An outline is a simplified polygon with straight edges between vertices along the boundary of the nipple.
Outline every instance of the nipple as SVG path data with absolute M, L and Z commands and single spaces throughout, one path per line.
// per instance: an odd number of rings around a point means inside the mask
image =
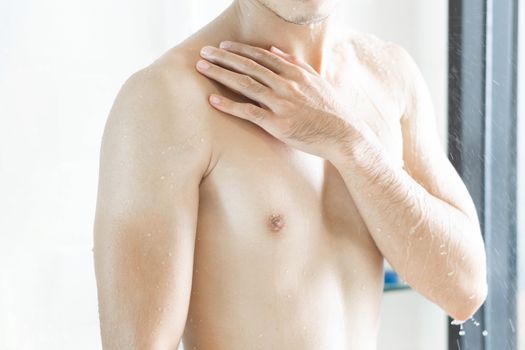
M 281 230 L 284 226 L 284 218 L 282 214 L 276 213 L 277 214 L 273 214 L 269 217 L 268 224 L 270 230 L 276 232 Z

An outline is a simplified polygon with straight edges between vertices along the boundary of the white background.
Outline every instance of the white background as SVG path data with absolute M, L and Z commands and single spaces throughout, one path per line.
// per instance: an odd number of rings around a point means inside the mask
M 59 349 L 100 349 L 96 293 L 91 249 L 98 169 L 98 151 L 106 116 L 121 85 L 130 74 L 147 64 L 214 17 L 230 1 L 178 0 L 93 0 L 89 1 L 59 0 L 0 0 L 0 349 Z M 433 96 L 442 144 L 446 146 L 447 1 L 395 0 L 342 0 L 338 14 L 344 23 L 399 43 L 408 49 L 422 70 Z M 383 305 L 383 320 L 380 336 L 380 349 L 396 350 L 429 349 L 444 350 L 446 346 L 446 317 L 439 309 L 411 291 L 386 294 Z

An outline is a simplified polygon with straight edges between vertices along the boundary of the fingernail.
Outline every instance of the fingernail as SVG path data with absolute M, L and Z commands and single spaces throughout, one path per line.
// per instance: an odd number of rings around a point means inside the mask
M 210 101 L 212 104 L 219 105 L 221 101 L 221 99 L 216 95 L 211 95 L 210 97 Z
M 200 69 L 205 70 L 209 68 L 210 66 L 207 62 L 203 60 L 199 60 L 197 64 L 197 67 Z
M 212 52 L 212 48 L 208 46 L 206 46 L 201 49 L 201 55 L 206 57 L 210 56 Z
M 219 46 L 219 47 L 223 49 L 227 49 L 227 48 L 231 47 L 231 42 L 229 41 L 222 41 Z

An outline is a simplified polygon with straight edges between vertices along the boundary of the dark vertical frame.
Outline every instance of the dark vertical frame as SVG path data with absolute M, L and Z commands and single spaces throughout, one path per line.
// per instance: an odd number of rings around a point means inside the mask
M 486 68 L 486 20 L 486 0 L 449 0 L 449 68 L 448 101 L 449 118 L 448 127 L 448 152 L 449 158 L 464 181 L 476 205 L 480 222 L 483 229 L 483 212 L 480 212 L 483 207 L 484 197 L 484 132 Z M 466 349 L 484 349 L 482 336 L 472 323 L 465 323 L 465 335 L 460 337 L 457 326 L 449 326 L 449 350 Z M 481 328 L 485 326 L 485 311 L 482 307 L 474 317 L 479 323 Z
M 493 39 L 489 46 L 491 50 L 488 56 L 492 62 L 487 69 L 492 83 L 487 85 L 487 115 L 491 115 L 486 121 L 486 148 L 491 150 L 486 173 L 485 186 L 491 189 L 486 192 L 485 207 L 491 215 L 485 215 L 486 232 L 491 232 L 486 237 L 489 266 L 489 290 L 491 294 L 485 305 L 487 326 L 492 330 L 493 336 L 486 338 L 487 349 L 517 349 L 516 323 L 517 317 L 517 258 L 516 254 L 517 242 L 517 107 L 517 52 L 518 20 L 518 0 L 492 0 L 491 18 Z
M 516 127 L 517 119 L 517 66 L 518 0 L 449 0 L 449 157 L 464 181 L 476 205 L 487 249 L 489 293 L 485 304 L 474 316 L 479 326 L 470 321 L 464 325 L 465 335 L 459 336 L 458 326 L 449 326 L 449 349 L 495 350 L 516 349 L 516 297 L 517 267 L 516 261 L 517 213 L 516 155 L 517 151 Z M 485 328 L 489 333 L 485 338 L 481 333 Z

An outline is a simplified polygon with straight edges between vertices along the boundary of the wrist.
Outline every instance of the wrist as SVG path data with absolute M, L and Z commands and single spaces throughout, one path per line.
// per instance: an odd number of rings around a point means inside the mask
M 336 141 L 333 151 L 328 159 L 336 168 L 342 166 L 348 165 L 348 163 L 355 161 L 359 155 L 363 153 L 366 148 L 367 144 L 366 138 L 364 136 L 362 131 L 358 129 L 350 123 L 346 123 L 343 131 L 340 136 Z

